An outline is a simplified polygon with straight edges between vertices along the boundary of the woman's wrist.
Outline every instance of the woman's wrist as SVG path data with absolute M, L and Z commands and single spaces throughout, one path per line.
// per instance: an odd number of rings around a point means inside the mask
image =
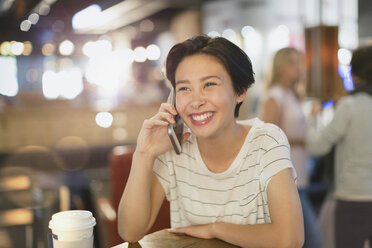
M 133 157 L 139 159 L 143 160 L 154 161 L 156 158 L 158 156 L 149 152 L 140 151 L 136 149 L 134 152 Z
M 222 223 L 217 222 L 216 223 L 212 223 L 211 226 L 211 230 L 210 228 L 211 234 L 211 236 L 214 238 L 219 238 L 218 231 L 221 224 Z
M 148 168 L 150 172 L 151 170 L 152 172 L 153 165 L 155 160 L 157 156 L 147 152 L 143 152 L 139 151 L 136 150 L 133 155 L 133 165 L 139 165 L 141 169 L 142 168 Z

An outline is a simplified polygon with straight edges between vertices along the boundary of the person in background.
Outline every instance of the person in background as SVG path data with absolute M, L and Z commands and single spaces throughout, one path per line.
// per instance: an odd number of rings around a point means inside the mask
M 237 122 L 240 106 L 246 95 L 248 88 L 255 82 L 250 58 L 238 47 L 223 37 L 196 36 L 176 45 L 170 50 L 166 62 L 166 74 L 176 93 L 176 106 L 171 105 L 169 100 L 161 105 L 158 113 L 150 119 L 145 120 L 138 137 L 129 178 L 121 200 L 118 212 L 119 234 L 127 241 L 133 242 L 141 239 L 151 227 L 165 197 L 170 201 L 171 233 L 181 233 L 205 239 L 217 238 L 242 247 L 303 247 L 303 226 L 301 206 L 295 183 L 295 175 L 290 158 L 289 145 L 285 135 L 276 125 L 263 123 L 259 118 Z M 173 123 L 177 113 L 192 132 L 185 133 L 182 154 L 176 155 L 166 131 L 168 124 Z
M 305 248 L 321 247 L 322 239 L 315 212 L 306 192 L 309 183 L 310 175 L 308 167 L 308 156 L 305 147 L 305 124 L 306 122 L 299 95 L 297 92 L 298 85 L 301 79 L 302 54 L 295 48 L 287 47 L 279 50 L 275 53 L 272 64 L 272 71 L 270 80 L 268 81 L 267 88 L 261 99 L 258 109 L 258 117 L 265 122 L 272 123 L 280 127 L 287 136 L 290 146 L 291 156 L 292 162 L 297 174 L 297 185 L 303 210 L 305 233 Z
M 314 156 L 319 156 L 328 153 L 333 146 L 335 146 L 334 195 L 336 200 L 335 219 L 335 240 L 336 248 L 351 247 L 362 248 L 366 239 L 372 244 L 372 129 L 372 46 L 366 46 L 356 49 L 353 53 L 351 63 L 351 70 L 353 81 L 355 85 L 355 90 L 340 99 L 335 107 L 334 116 L 330 123 L 320 130 L 317 130 L 315 117 L 319 111 L 319 107 L 314 109 L 312 116 L 314 117 L 309 120 L 306 131 L 306 145 L 310 154 Z

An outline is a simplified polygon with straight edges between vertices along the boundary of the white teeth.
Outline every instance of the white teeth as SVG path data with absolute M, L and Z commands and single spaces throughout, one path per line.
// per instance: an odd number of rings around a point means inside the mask
M 192 115 L 193 120 L 198 121 L 203 121 L 209 118 L 214 114 L 210 112 L 208 113 L 207 113 L 200 115 Z

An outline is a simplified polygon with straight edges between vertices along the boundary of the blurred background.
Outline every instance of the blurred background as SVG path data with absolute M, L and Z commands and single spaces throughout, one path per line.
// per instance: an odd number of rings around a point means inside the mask
M 349 65 L 352 50 L 360 45 L 372 42 L 372 2 L 366 0 L 151 0 L 0 0 L 0 247 L 47 247 L 48 222 L 52 214 L 58 211 L 72 209 L 88 209 L 96 216 L 98 224 L 95 230 L 95 247 L 107 247 L 118 244 L 119 240 L 115 236 L 116 214 L 113 164 L 117 162 L 115 157 L 132 151 L 143 120 L 152 116 L 170 93 L 163 72 L 163 64 L 168 51 L 174 44 L 194 35 L 203 33 L 212 36 L 223 36 L 241 47 L 251 57 L 256 77 L 256 84 L 249 90 L 240 113 L 240 119 L 256 117 L 257 106 L 273 54 L 282 47 L 293 46 L 304 53 L 305 76 L 300 91 L 306 99 L 320 99 L 325 102 L 333 101 L 353 89 Z M 326 188 L 320 187 L 320 196 L 314 195 L 312 199 L 315 207 L 321 204 Z

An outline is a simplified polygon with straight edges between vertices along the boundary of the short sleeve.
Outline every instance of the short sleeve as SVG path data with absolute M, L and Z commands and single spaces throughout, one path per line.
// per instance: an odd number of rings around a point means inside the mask
M 265 106 L 269 99 L 273 99 L 278 106 L 279 110 L 280 109 L 282 108 L 283 101 L 281 100 L 284 99 L 284 91 L 279 87 L 275 85 L 271 87 L 263 94 L 263 96 L 261 100 L 262 101 L 259 107 L 258 112 L 258 116 L 261 118 L 263 118 L 265 114 Z
M 153 171 L 157 177 L 163 188 L 166 196 L 169 201 L 170 191 L 170 180 L 169 169 L 167 164 L 165 155 L 160 155 L 162 156 L 157 157 L 154 163 L 153 170 Z
M 283 170 L 290 167 L 294 180 L 296 180 L 296 173 L 291 161 L 290 152 L 290 148 L 289 143 L 286 136 L 282 130 L 278 127 L 271 125 L 274 127 L 269 129 L 264 140 L 264 149 L 265 151 L 262 156 L 260 166 L 261 164 L 261 170 L 260 179 L 265 191 L 268 184 L 274 175 Z

